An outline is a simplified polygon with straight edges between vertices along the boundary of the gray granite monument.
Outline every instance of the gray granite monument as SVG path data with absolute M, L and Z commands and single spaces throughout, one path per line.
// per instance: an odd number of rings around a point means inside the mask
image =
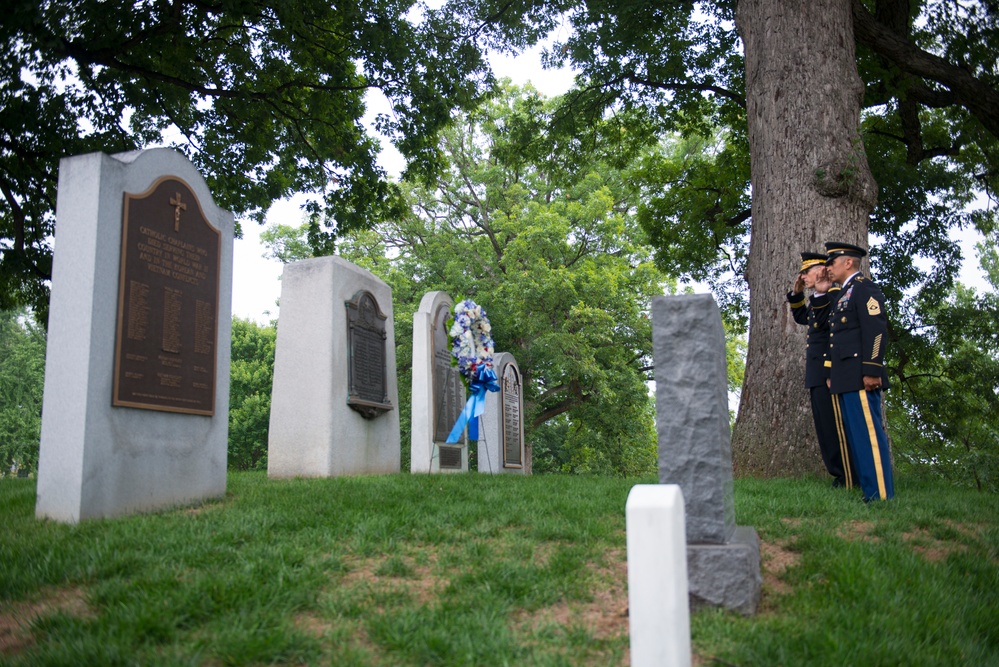
M 490 474 L 530 474 L 530 463 L 525 445 L 523 417 L 523 386 L 520 370 L 513 355 L 505 352 L 495 353 L 493 367 L 500 385 L 500 391 L 487 393 L 477 449 L 478 472 Z
M 652 307 L 660 483 L 680 485 L 685 503 L 689 593 L 692 607 L 715 606 L 735 610 L 747 616 L 755 613 L 760 598 L 761 582 L 759 537 L 753 527 L 735 526 L 731 445 L 728 407 L 724 332 L 719 310 L 711 295 L 682 295 L 653 298 Z
M 451 342 L 448 330 L 448 321 L 453 315 L 454 301 L 443 290 L 426 293 L 414 315 L 411 414 L 411 473 L 451 472 L 468 472 L 467 440 L 464 433 L 458 443 L 447 445 L 446 440 L 465 404 L 466 390 L 460 371 L 451 362 Z
M 388 285 L 368 271 L 336 256 L 327 256 L 288 264 L 283 270 L 268 442 L 268 477 L 330 477 L 399 472 L 401 455 L 392 295 Z
M 199 501 L 224 495 L 226 484 L 234 220 L 231 213 L 217 207 L 202 176 L 180 152 L 159 148 L 113 155 L 95 153 L 67 158 L 60 162 L 51 304 L 50 308 L 36 508 L 36 516 L 70 523 Z

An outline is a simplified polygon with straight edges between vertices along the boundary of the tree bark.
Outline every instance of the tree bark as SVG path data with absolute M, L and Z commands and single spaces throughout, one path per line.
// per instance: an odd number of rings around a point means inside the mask
M 753 196 L 751 240 L 747 276 L 750 292 L 750 329 L 745 376 L 738 417 L 733 436 L 733 459 L 736 475 L 783 476 L 823 471 L 804 381 L 805 330 L 793 322 L 785 296 L 800 266 L 799 251 L 821 252 L 827 239 L 867 246 L 868 219 L 877 199 L 877 188 L 869 169 L 858 127 L 864 87 L 856 68 L 851 0 L 739 0 L 736 19 L 745 54 L 748 129 Z

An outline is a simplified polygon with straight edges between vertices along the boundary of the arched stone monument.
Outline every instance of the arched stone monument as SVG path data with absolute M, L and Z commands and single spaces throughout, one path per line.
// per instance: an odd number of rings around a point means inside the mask
M 467 440 L 464 434 L 457 444 L 447 444 L 446 440 L 465 404 L 466 396 L 465 387 L 459 369 L 451 364 L 451 343 L 448 331 L 448 320 L 452 315 L 454 303 L 450 296 L 441 290 L 427 293 L 422 299 L 418 311 L 414 313 L 411 417 L 411 472 L 418 473 L 445 472 L 468 472 Z

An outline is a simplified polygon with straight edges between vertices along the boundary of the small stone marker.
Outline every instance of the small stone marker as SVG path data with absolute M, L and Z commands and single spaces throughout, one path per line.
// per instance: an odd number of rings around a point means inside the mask
M 754 528 L 735 525 L 724 330 L 718 308 L 711 294 L 657 297 L 652 300 L 653 335 L 659 452 L 659 479 L 661 484 L 678 484 L 682 490 L 685 503 L 689 588 L 692 606 L 720 606 L 748 615 L 755 613 L 760 597 L 761 584 L 759 538 Z
M 233 214 L 217 207 L 202 176 L 181 153 L 160 148 L 113 155 L 95 153 L 63 159 L 60 163 L 56 235 L 46 364 L 36 516 L 70 522 L 143 511 L 224 495 L 226 485 L 230 351 Z
M 635 485 L 630 491 L 626 505 L 626 541 L 627 547 L 630 648 L 630 664 L 634 667 L 689 667 L 691 663 L 691 650 L 684 509 L 683 495 L 678 485 Z
M 497 474 L 503 473 L 530 474 L 530 468 L 526 459 L 523 423 L 523 397 L 522 376 L 513 354 L 502 352 L 494 356 L 493 367 L 500 384 L 500 392 L 487 392 L 485 411 L 482 416 L 483 427 L 480 431 L 481 439 L 478 443 L 478 472 Z
M 268 477 L 331 477 L 399 472 L 401 460 L 397 382 L 391 288 L 373 274 L 339 257 L 327 256 L 288 264 L 283 270 L 268 444 Z
M 460 370 L 451 363 L 451 343 L 448 331 L 448 320 L 455 305 L 450 296 L 441 290 L 425 294 L 414 317 L 411 413 L 411 473 L 468 472 L 467 441 L 464 434 L 458 444 L 446 444 L 447 439 L 465 405 L 466 393 Z

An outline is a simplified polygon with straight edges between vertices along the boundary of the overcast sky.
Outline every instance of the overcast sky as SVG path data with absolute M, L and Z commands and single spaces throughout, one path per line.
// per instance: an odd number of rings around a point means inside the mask
M 259 235 L 263 228 L 249 221 L 242 221 L 243 238 L 235 240 L 232 315 L 250 319 L 265 324 L 278 316 L 277 301 L 280 295 L 280 279 L 282 265 L 275 260 L 263 258 L 264 249 L 260 244 Z M 550 97 L 565 93 L 572 84 L 572 72 L 568 70 L 543 70 L 540 64 L 541 47 L 537 47 L 516 58 L 505 56 L 494 56 L 489 59 L 497 78 L 507 77 L 517 84 L 531 83 L 543 94 Z M 281 224 L 296 226 L 303 222 L 302 205 L 304 198 L 300 197 L 276 202 L 268 212 L 266 225 Z M 379 162 L 392 177 L 397 177 L 404 165 L 401 156 L 387 140 L 382 140 L 383 149 Z M 387 110 L 379 95 L 369 95 L 367 119 L 373 120 L 375 114 Z M 373 124 L 369 121 L 369 126 L 374 134 Z

